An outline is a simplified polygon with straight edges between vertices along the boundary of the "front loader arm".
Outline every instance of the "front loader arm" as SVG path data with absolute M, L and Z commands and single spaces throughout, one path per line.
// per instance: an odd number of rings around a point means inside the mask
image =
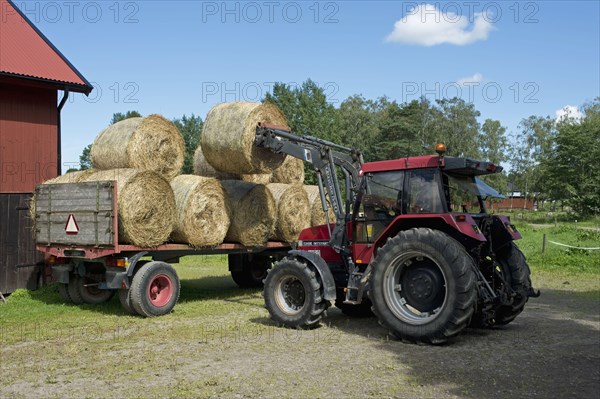
M 359 171 L 363 161 L 361 152 L 328 141 L 313 137 L 297 135 L 285 128 L 262 123 L 258 123 L 256 133 L 255 144 L 260 147 L 269 149 L 276 153 L 283 153 L 302 160 L 310 164 L 316 172 L 323 210 L 327 216 L 328 206 L 325 195 L 328 195 L 334 212 L 336 216 L 336 224 L 332 232 L 330 229 L 330 245 L 338 252 L 342 251 L 347 248 L 345 224 L 350 211 L 351 203 L 357 192 L 359 180 Z M 344 175 L 346 190 L 345 194 L 346 202 L 344 205 L 337 173 L 337 166 L 341 169 Z

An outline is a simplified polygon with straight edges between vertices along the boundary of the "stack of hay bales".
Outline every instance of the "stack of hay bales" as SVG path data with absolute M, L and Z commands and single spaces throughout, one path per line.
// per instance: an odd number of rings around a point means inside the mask
M 194 170 L 195 174 L 222 179 L 230 200 L 232 216 L 231 227 L 226 239 L 239 242 L 245 245 L 262 245 L 268 240 L 291 242 L 296 240 L 302 229 L 310 226 L 310 207 L 307 193 L 301 188 L 304 181 L 304 163 L 292 157 L 255 146 L 254 141 L 258 122 L 264 122 L 280 126 L 287 126 L 287 122 L 280 110 L 271 104 L 237 102 L 219 104 L 210 110 L 204 123 L 201 140 L 195 154 Z
M 184 159 L 184 141 L 174 124 L 159 115 L 127 119 L 111 125 L 97 136 L 91 148 L 91 156 L 94 169 L 69 173 L 43 183 L 52 184 L 115 180 L 118 188 L 119 226 L 119 241 L 143 247 L 155 247 L 168 241 L 188 244 L 194 247 L 213 247 L 225 241 L 240 243 L 247 246 L 260 246 L 271 240 L 294 242 L 303 228 L 325 223 L 317 187 L 304 186 L 304 163 L 298 159 L 255 146 L 254 139 L 258 121 L 287 127 L 286 119 L 279 109 L 271 104 L 237 102 L 220 104 L 211 109 L 205 120 L 201 139 L 194 158 L 194 175 L 179 175 Z M 330 223 L 334 221 L 331 209 Z
M 177 216 L 175 196 L 169 182 L 180 173 L 184 160 L 184 141 L 176 126 L 170 121 L 159 115 L 152 115 L 145 117 L 138 117 L 122 120 L 108 127 L 99 134 L 92 145 L 90 155 L 95 172 L 81 180 L 87 182 L 92 181 L 113 180 L 117 182 L 119 215 L 119 241 L 145 247 L 155 247 L 167 241 L 174 229 Z
M 155 247 L 169 240 L 184 242 L 196 247 L 217 245 L 222 243 L 229 225 L 229 211 L 223 190 L 219 182 L 214 179 L 204 179 L 197 176 L 178 176 L 184 161 L 184 141 L 179 131 L 173 123 L 157 114 L 142 118 L 130 118 L 111 125 L 97 136 L 91 148 L 91 158 L 94 169 L 69 173 L 44 183 L 51 184 L 85 182 L 111 180 L 116 181 L 118 192 L 119 241 L 143 247 Z

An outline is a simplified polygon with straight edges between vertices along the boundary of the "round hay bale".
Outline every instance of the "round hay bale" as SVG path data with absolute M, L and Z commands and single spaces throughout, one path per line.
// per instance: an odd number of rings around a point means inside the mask
M 317 226 L 326 224 L 327 222 L 324 211 L 323 211 L 321 199 L 318 186 L 312 186 L 308 185 L 303 187 L 308 195 L 311 217 L 311 226 Z M 335 214 L 331 206 L 330 198 L 327 198 L 329 223 L 335 223 Z
M 165 179 L 170 180 L 180 173 L 184 160 L 184 141 L 176 126 L 171 122 L 159 115 L 152 115 L 143 118 L 139 117 L 126 119 L 109 126 L 97 136 L 92 146 L 90 155 L 94 167 L 101 170 L 107 170 L 119 168 L 131 168 L 154 171 L 162 175 Z
M 276 204 L 272 194 L 265 185 L 256 184 L 248 182 L 233 180 L 227 180 L 221 182 L 227 194 L 231 211 L 231 224 L 226 236 L 226 241 L 231 242 L 237 242 L 247 246 L 260 246 L 265 244 L 273 234 L 275 226 L 276 210 Z
M 119 241 L 143 247 L 155 247 L 167 241 L 174 227 L 176 216 L 175 198 L 171 187 L 167 181 L 157 173 L 150 171 L 142 171 L 134 169 L 112 169 L 114 170 L 97 171 L 86 177 L 84 182 L 116 180 L 118 192 Z
M 238 178 L 243 181 L 259 184 L 266 185 L 270 183 L 272 178 L 272 174 L 245 174 L 243 175 L 239 175 Z
M 196 150 L 194 156 L 194 174 L 200 176 L 207 177 L 211 177 L 222 180 L 238 180 L 237 177 L 240 176 L 236 174 L 218 171 L 211 165 L 207 161 L 203 153 L 201 145 L 199 145 Z
M 294 157 L 288 155 L 282 165 L 273 171 L 272 178 L 272 183 L 295 184 L 303 184 L 305 176 L 304 162 L 298 158 Z
M 77 183 L 83 181 L 85 177 L 90 175 L 96 171 L 93 169 L 86 169 L 88 170 L 73 171 L 46 181 L 41 184 L 54 184 L 73 183 Z
M 240 180 L 260 184 L 267 184 L 271 182 L 271 174 L 238 174 L 218 171 L 208 163 L 203 153 L 200 145 L 199 144 L 194 156 L 194 174 L 206 177 L 212 177 L 221 180 Z
M 233 102 L 218 104 L 210 110 L 204 122 L 201 143 L 206 160 L 216 169 L 220 171 L 241 174 L 259 174 L 270 173 L 282 164 L 285 158 L 285 154 L 277 154 L 268 149 L 258 147 L 254 145 L 257 122 L 264 122 L 283 126 L 287 126 L 287 122 L 283 114 L 275 105 L 268 103 Z
M 291 242 L 297 240 L 300 232 L 305 228 L 310 227 L 310 212 L 308 196 L 301 185 L 291 185 L 276 183 L 270 183 L 267 187 L 275 199 L 277 207 L 277 215 L 274 234 L 271 238 L 278 241 Z
M 181 175 L 174 178 L 170 183 L 175 196 L 177 215 L 174 231 L 171 236 L 172 241 L 186 243 L 194 247 L 211 247 L 222 243 L 230 226 L 230 211 L 222 185 L 217 179 L 191 175 Z

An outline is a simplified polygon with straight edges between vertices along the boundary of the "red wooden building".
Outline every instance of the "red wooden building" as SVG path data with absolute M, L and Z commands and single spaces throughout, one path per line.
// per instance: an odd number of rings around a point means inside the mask
M 0 0 L 0 292 L 9 293 L 18 288 L 37 289 L 40 279 L 40 255 L 35 249 L 27 205 L 36 185 L 61 173 L 61 163 L 60 114 L 69 94 L 73 92 L 89 94 L 92 89 L 91 85 L 10 0 Z M 63 91 L 59 102 L 58 91 Z

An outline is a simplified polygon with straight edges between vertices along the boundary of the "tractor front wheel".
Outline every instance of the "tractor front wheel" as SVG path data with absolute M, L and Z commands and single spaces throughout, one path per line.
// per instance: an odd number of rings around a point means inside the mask
M 266 307 L 274 321 L 281 325 L 293 328 L 312 328 L 319 323 L 330 303 L 323 298 L 321 283 L 316 272 L 303 261 L 292 258 L 286 258 L 276 263 L 274 268 L 269 270 L 264 287 L 264 297 Z
M 426 228 L 417 228 L 401 232 L 395 237 L 390 239 L 378 252 L 373 264 L 370 287 L 370 296 L 373 303 L 373 310 L 383 326 L 387 327 L 396 337 L 413 342 L 441 343 L 459 334 L 468 324 L 473 313 L 476 297 L 476 278 L 472 259 L 463 247 L 455 240 L 443 232 Z

